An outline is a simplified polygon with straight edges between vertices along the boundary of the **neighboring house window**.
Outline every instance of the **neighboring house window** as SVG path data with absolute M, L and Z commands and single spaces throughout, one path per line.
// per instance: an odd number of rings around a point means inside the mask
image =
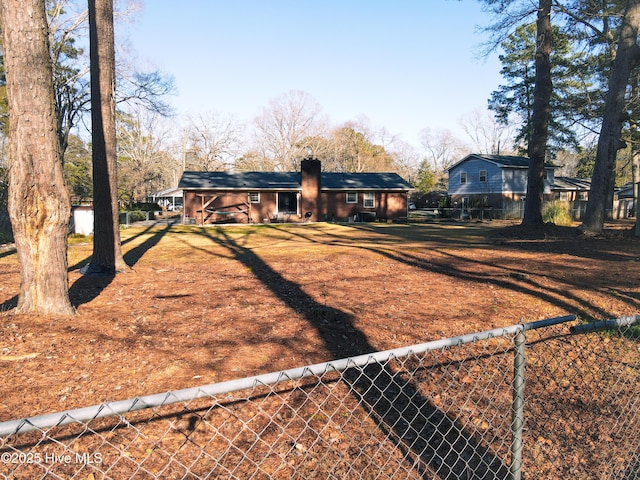
M 249 195 L 249 202 L 252 203 L 260 203 L 260 193 L 258 192 L 249 192 L 248 197 Z
M 465 171 L 461 171 L 460 174 L 460 184 L 466 184 L 467 182 L 467 174 Z
M 581 191 L 582 192 L 578 192 L 578 200 L 583 200 L 581 201 L 587 200 L 587 192 Z
M 355 192 L 347 192 L 346 195 L 346 203 L 357 203 L 357 193 Z
M 483 183 L 487 181 L 487 170 L 480 170 L 479 173 L 479 181 Z
M 374 193 L 368 192 L 367 192 L 363 194 L 363 206 L 366 208 L 374 208 L 375 206 L 375 197 Z

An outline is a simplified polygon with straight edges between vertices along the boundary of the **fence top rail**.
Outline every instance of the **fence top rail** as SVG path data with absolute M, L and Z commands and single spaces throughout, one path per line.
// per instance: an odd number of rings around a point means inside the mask
M 0 422 L 0 437 L 75 423 L 79 423 L 149 408 L 154 408 L 204 397 L 212 396 L 300 379 L 312 376 L 321 376 L 326 373 L 343 371 L 349 368 L 366 366 L 375 363 L 381 363 L 396 358 L 400 358 L 463 345 L 488 339 L 514 335 L 520 332 L 569 322 L 576 319 L 575 315 L 568 315 L 533 322 L 502 327 L 485 331 L 437 340 L 411 346 L 388 350 L 270 373 L 212 384 L 100 404 L 91 406 L 14 420 Z
M 640 315 L 636 315 L 634 316 L 623 317 L 615 319 L 581 324 L 570 327 L 570 331 L 572 334 L 576 334 L 623 327 L 628 327 L 636 324 L 640 324 Z

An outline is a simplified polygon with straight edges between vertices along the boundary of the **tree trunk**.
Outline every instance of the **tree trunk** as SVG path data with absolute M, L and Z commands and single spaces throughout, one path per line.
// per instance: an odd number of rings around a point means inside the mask
M 602 126 L 598 142 L 589 198 L 582 226 L 583 230 L 595 233 L 602 232 L 607 212 L 611 210 L 613 190 L 615 179 L 615 166 L 617 151 L 625 145 L 621 140 L 621 132 L 624 120 L 625 95 L 631 71 L 638 54 L 637 38 L 640 25 L 640 0 L 628 0 L 615 60 L 609 81 L 609 85 L 605 103 Z
M 9 112 L 9 188 L 8 205 L 21 271 L 21 284 L 16 312 L 58 315 L 70 315 L 74 313 L 68 294 L 67 240 L 70 216 L 70 199 L 63 180 L 62 166 L 57 133 L 52 80 L 52 68 L 48 42 L 48 30 L 44 0 L 2 0 L 0 14 L 2 21 L 4 60 L 6 75 Z
M 552 91 L 551 66 L 550 58 L 552 47 L 552 29 L 550 16 L 552 0 L 539 0 L 539 5 L 537 21 L 537 45 L 535 63 L 536 67 L 533 106 L 532 125 L 532 133 L 528 148 L 529 152 L 530 164 L 528 170 L 527 191 L 522 225 L 543 225 L 542 210 L 544 187 L 544 165 L 546 156 L 550 110 L 550 103 Z
M 94 235 L 92 260 L 89 266 L 84 272 L 90 274 L 111 274 L 128 269 L 124 261 L 121 249 L 118 214 L 115 97 L 115 59 L 113 9 L 113 0 L 89 0 L 90 56 L 91 88 L 93 184 L 94 206 Z
M 635 147 L 634 147 L 632 163 L 632 190 L 633 194 L 632 197 L 634 214 L 636 219 L 635 223 L 634 232 L 635 236 L 640 236 L 640 218 L 638 206 L 638 203 L 640 199 L 640 184 L 639 180 L 640 156 L 640 151 Z

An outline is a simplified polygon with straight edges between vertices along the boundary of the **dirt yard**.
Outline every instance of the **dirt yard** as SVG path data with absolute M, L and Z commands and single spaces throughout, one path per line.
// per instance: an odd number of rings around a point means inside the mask
M 529 321 L 573 313 L 583 320 L 611 318 L 640 312 L 640 242 L 629 234 L 631 225 L 620 225 L 597 238 L 580 237 L 575 229 L 552 228 L 530 236 L 503 222 L 482 223 L 378 224 L 321 224 L 210 227 L 162 226 L 132 228 L 122 232 L 124 257 L 132 269 L 113 278 L 81 276 L 79 269 L 91 256 L 91 240 L 72 238 L 69 250 L 70 294 L 78 314 L 73 318 L 46 318 L 12 315 L 20 280 L 16 253 L 10 249 L 0 250 L 0 323 L 0 373 L 5 380 L 0 387 L 0 420 L 8 420 L 243 377 Z

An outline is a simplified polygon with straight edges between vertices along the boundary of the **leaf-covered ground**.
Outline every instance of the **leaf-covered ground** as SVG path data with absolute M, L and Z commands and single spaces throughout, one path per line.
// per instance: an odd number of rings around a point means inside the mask
M 4 420 L 231 379 L 519 323 L 572 313 L 583 319 L 602 319 L 631 314 L 640 310 L 640 242 L 621 228 L 596 238 L 584 238 L 571 229 L 551 229 L 548 233 L 529 235 L 499 222 L 476 224 L 438 223 L 424 224 L 327 224 L 207 227 L 161 226 L 131 228 L 122 232 L 124 256 L 133 269 L 113 278 L 81 276 L 79 269 L 91 255 L 91 242 L 75 239 L 69 247 L 70 293 L 78 313 L 73 319 L 11 315 L 19 284 L 17 256 L 10 249 L 0 254 L 0 323 L 0 371 L 6 380 L 0 388 L 0 418 Z
M 85 277 L 78 272 L 91 256 L 91 241 L 76 237 L 69 246 L 70 294 L 78 313 L 72 318 L 46 318 L 12 314 L 20 279 L 16 254 L 9 247 L 0 252 L 0 373 L 5 380 L 0 387 L 0 420 L 8 420 L 271 372 L 379 350 L 384 350 L 503 326 L 569 314 L 584 320 L 612 318 L 640 312 L 640 241 L 629 234 L 630 225 L 612 225 L 603 236 L 583 237 L 576 229 L 548 227 L 541 231 L 526 231 L 504 222 L 470 223 L 436 222 L 420 224 L 322 224 L 207 227 L 164 225 L 131 228 L 122 232 L 124 256 L 132 270 L 112 277 Z

